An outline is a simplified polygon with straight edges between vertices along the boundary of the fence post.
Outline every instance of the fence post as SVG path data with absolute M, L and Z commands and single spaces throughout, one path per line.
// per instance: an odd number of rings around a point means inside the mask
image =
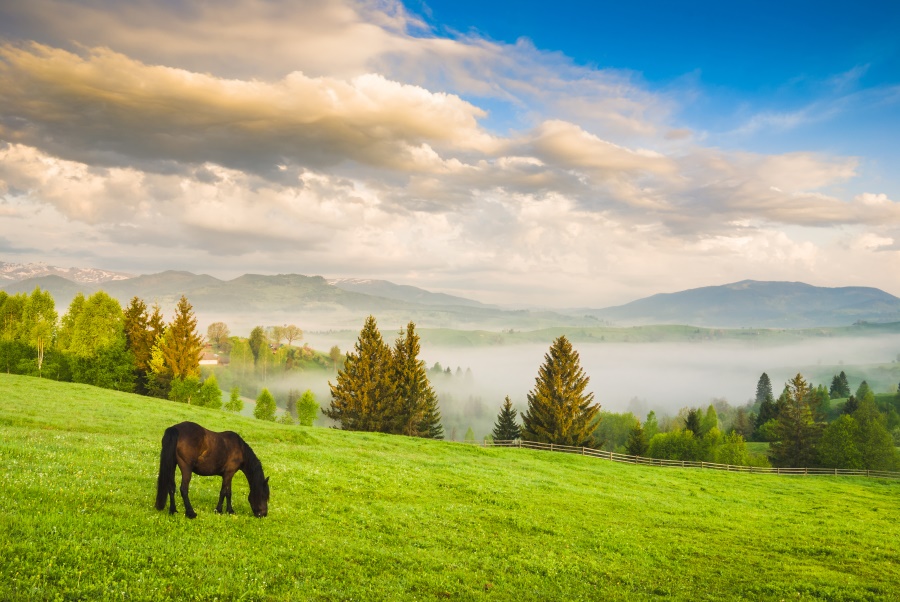
M 808 475 L 808 467 L 804 467 L 804 475 Z
M 550 446 L 550 451 L 553 451 L 553 443 L 551 443 Z
M 585 447 L 582 446 L 581 451 L 581 455 L 585 456 Z

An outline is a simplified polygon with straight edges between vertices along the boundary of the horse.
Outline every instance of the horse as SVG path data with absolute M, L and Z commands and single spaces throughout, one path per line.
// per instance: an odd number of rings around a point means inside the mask
M 239 470 L 243 471 L 248 481 L 250 489 L 248 500 L 254 515 L 260 518 L 267 516 L 269 493 L 268 477 L 264 475 L 261 463 L 249 445 L 237 434 L 231 431 L 213 432 L 193 422 L 182 422 L 166 429 L 163 436 L 155 508 L 160 511 L 165 508 L 167 495 L 170 501 L 169 514 L 176 514 L 175 491 L 175 469 L 176 463 L 182 473 L 180 491 L 185 507 L 185 515 L 193 520 L 197 515 L 189 500 L 188 493 L 192 472 L 202 476 L 222 476 L 222 483 L 216 512 L 222 514 L 223 500 L 227 500 L 226 513 L 233 514 L 231 490 L 232 476 Z

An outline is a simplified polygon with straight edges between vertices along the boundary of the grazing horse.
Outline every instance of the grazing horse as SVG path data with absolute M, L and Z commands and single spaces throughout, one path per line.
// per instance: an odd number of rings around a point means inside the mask
M 222 483 L 216 513 L 222 513 L 223 500 L 227 500 L 226 512 L 232 515 L 231 480 L 237 470 L 243 471 L 248 480 L 250 491 L 248 499 L 255 517 L 266 517 L 269 494 L 268 478 L 264 476 L 261 463 L 249 445 L 236 433 L 229 431 L 219 433 L 208 430 L 194 422 L 183 422 L 165 429 L 163 438 L 157 487 L 156 510 L 165 509 L 167 495 L 170 501 L 169 514 L 176 513 L 175 494 L 175 465 L 179 467 L 182 475 L 180 491 L 185 507 L 185 515 L 189 518 L 197 517 L 188 498 L 189 483 L 193 472 L 201 476 L 222 476 Z

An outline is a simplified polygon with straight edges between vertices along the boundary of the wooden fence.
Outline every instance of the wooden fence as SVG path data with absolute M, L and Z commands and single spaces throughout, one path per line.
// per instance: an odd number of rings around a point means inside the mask
M 598 458 L 615 462 L 640 465 L 667 467 L 712 469 L 733 472 L 787 475 L 861 476 L 877 478 L 900 479 L 900 472 L 847 469 L 815 468 L 776 468 L 721 464 L 708 462 L 668 460 L 621 454 L 589 448 L 518 440 L 511 441 L 486 441 L 478 445 L 486 447 L 512 447 L 574 454 Z

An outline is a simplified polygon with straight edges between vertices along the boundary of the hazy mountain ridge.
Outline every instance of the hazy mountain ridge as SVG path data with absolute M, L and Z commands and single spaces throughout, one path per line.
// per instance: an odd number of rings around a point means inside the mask
M 900 320 L 900 299 L 874 287 L 819 287 L 797 282 L 774 282 L 747 280 L 724 285 L 704 287 L 672 293 L 663 293 L 640 299 L 624 305 L 597 310 L 584 310 L 588 314 L 609 322 L 633 325 L 660 324 L 689 324 L 697 326 L 738 328 L 743 327 L 794 328 L 847 325 L 859 321 L 891 322 Z
M 679 324 L 711 328 L 804 328 L 846 326 L 858 322 L 900 322 L 900 299 L 874 287 L 819 287 L 797 282 L 746 281 L 654 295 L 619 306 L 597 309 L 544 310 L 505 310 L 469 299 L 376 279 L 333 279 L 295 274 L 264 275 L 246 274 L 227 281 L 210 275 L 171 270 L 158 273 L 105 281 L 78 282 L 55 273 L 23 279 L 0 286 L 6 293 L 30 292 L 37 286 L 52 293 L 61 314 L 79 291 L 87 295 L 102 289 L 126 305 L 136 295 L 150 304 L 159 303 L 169 313 L 181 295 L 188 296 L 202 322 L 224 320 L 239 332 L 258 324 L 297 323 L 308 329 L 357 329 L 367 314 L 375 314 L 384 328 L 394 329 L 412 319 L 422 328 L 446 328 L 464 330 L 534 330 L 551 327 L 629 326 Z M 73 273 L 109 273 L 102 270 L 72 268 Z

